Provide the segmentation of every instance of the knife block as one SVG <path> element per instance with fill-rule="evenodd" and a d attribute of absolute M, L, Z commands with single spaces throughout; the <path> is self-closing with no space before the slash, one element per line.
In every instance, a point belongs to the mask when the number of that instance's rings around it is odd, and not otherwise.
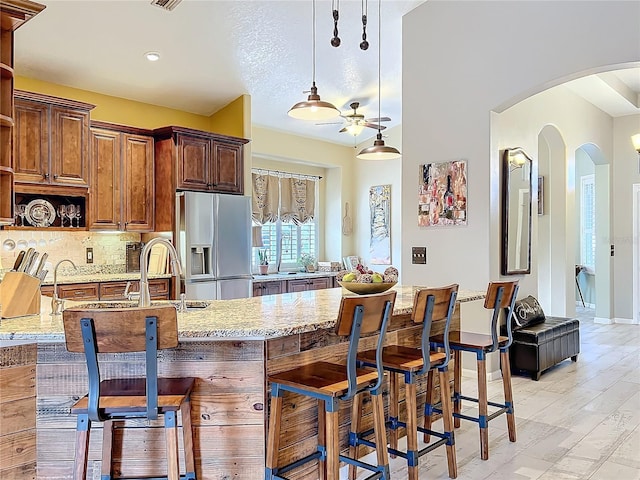
<path fill-rule="evenodd" d="M 11 318 L 29 315 L 39 314 L 41 309 L 40 298 L 41 300 L 40 285 L 40 280 L 37 278 L 22 272 L 14 272 L 12 271 L 5 274 L 0 285 L 0 306 L 2 318 Z"/>

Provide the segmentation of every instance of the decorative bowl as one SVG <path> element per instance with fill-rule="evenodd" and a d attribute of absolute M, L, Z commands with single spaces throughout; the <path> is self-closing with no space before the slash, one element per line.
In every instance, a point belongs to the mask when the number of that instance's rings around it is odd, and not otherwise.
<path fill-rule="evenodd" d="M 350 292 L 362 295 L 369 294 L 381 293 L 393 287 L 397 282 L 364 283 L 352 282 L 338 282 L 342 287 L 350 291 Z"/>

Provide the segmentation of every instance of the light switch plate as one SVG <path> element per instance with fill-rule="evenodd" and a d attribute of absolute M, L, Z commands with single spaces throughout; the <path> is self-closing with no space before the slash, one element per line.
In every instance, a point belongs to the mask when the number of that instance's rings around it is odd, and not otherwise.
<path fill-rule="evenodd" d="M 426 247 L 412 247 L 412 264 L 426 264 L 427 262 L 427 251 Z"/>
<path fill-rule="evenodd" d="M 94 260 L 93 253 L 93 248 L 91 247 L 87 247 L 86 250 L 86 263 L 88 264 L 92 264 Z"/>

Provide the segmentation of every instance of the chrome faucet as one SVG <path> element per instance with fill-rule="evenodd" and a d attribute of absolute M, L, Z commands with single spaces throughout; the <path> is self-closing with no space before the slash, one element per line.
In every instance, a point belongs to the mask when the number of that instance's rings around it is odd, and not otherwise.
<path fill-rule="evenodd" d="M 178 254 L 172 243 L 166 239 L 161 237 L 155 237 L 145 244 L 141 252 L 140 259 L 140 270 L 141 274 L 140 283 L 139 307 L 149 307 L 151 303 L 148 280 L 148 259 L 152 248 L 155 244 L 162 243 L 167 247 L 171 262 L 172 273 L 179 279 L 183 272 L 179 260 Z"/>
<path fill-rule="evenodd" d="M 66 259 L 58 261 L 54 268 L 54 276 L 53 295 L 51 303 L 51 315 L 58 315 L 60 314 L 64 304 L 64 300 L 59 298 L 57 290 L 57 273 L 59 265 L 65 262 L 69 262 L 77 271 L 76 265 L 70 260 Z"/>

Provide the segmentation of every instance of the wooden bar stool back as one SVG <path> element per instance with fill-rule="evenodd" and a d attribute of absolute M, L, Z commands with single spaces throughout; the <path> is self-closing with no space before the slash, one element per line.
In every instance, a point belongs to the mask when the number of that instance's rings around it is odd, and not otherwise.
<path fill-rule="evenodd" d="M 453 397 L 454 409 L 453 415 L 455 427 L 460 427 L 460 419 L 473 421 L 479 424 L 481 457 L 485 461 L 489 456 L 488 431 L 488 422 L 506 412 L 509 437 L 511 442 L 516 442 L 516 429 L 508 349 L 512 342 L 511 317 L 518 291 L 518 281 L 489 282 L 484 304 L 484 309 L 493 310 L 489 334 L 484 334 L 459 331 L 451 331 L 449 339 L 450 347 L 454 353 L 454 393 Z M 495 402 L 489 402 L 487 398 L 486 354 L 499 350 L 504 394 L 504 404 Z M 461 351 L 472 352 L 476 354 L 477 364 L 478 398 L 463 396 L 461 390 Z M 478 404 L 478 417 L 460 413 L 462 400 L 472 401 Z M 508 337 L 499 335 L 499 326 L 500 313 L 504 309 L 507 326 Z M 432 336 L 432 344 L 439 346 L 444 345 L 442 335 Z M 489 415 L 488 406 L 498 408 Z"/>
<path fill-rule="evenodd" d="M 378 334 L 376 350 L 380 359 L 387 325 L 393 309 L 396 295 L 395 290 L 380 294 L 342 297 L 335 333 L 340 336 L 349 336 L 346 365 L 320 361 L 269 376 L 268 380 L 271 384 L 271 398 L 265 476 L 265 480 L 278 479 L 286 480 L 284 474 L 310 461 L 318 460 L 318 477 L 324 480 L 339 480 L 339 461 L 360 466 L 374 472 L 367 479 L 389 479 L 389 468 L 386 448 L 377 448 L 377 465 L 367 464 L 340 454 L 339 424 L 338 420 L 339 402 L 354 398 L 358 394 L 365 392 L 371 393 L 376 441 L 379 445 L 386 446 L 386 438 L 382 392 L 383 371 L 380 362 L 373 368 L 356 368 L 356 357 L 361 337 Z M 283 394 L 284 390 L 318 399 L 318 444 L 317 451 L 287 465 L 280 466 L 278 462 Z"/>
<path fill-rule="evenodd" d="M 103 422 L 103 440 L 101 480 L 112 479 L 113 422 L 129 419 L 139 419 L 156 420 L 160 414 L 164 417 L 168 480 L 196 480 L 191 421 L 190 396 L 195 378 L 158 378 L 157 352 L 162 349 L 175 348 L 178 344 L 176 308 L 171 305 L 155 307 L 126 308 L 66 309 L 63 314 L 66 347 L 69 352 L 84 353 L 88 371 L 88 394 L 73 405 L 70 412 L 78 415 L 77 420 L 74 472 L 74 480 L 85 480 L 87 472 L 89 437 L 92 422 Z M 146 376 L 141 378 L 123 378 L 101 379 L 98 353 L 116 353 L 145 352 Z M 183 432 L 186 474 L 181 477 L 179 473 L 177 415 L 178 410 L 181 414 Z"/>
<path fill-rule="evenodd" d="M 399 345 L 384 346 L 382 357 L 383 369 L 390 372 L 389 425 L 390 431 L 388 452 L 394 456 L 401 456 L 407 460 L 409 480 L 418 480 L 418 458 L 440 446 L 446 445 L 448 468 L 450 478 L 457 478 L 457 470 L 448 369 L 450 354 L 448 339 L 451 320 L 457 298 L 458 284 L 445 287 L 419 290 L 415 295 L 412 313 L 413 323 L 422 324 L 421 344 L 419 348 Z M 438 432 L 431 430 L 430 416 L 432 412 L 430 401 L 433 388 L 433 374 L 435 369 L 439 371 L 444 431 Z M 417 418 L 417 396 L 416 381 L 424 374 L 428 375 L 427 399 L 425 406 L 425 423 L 423 427 L 418 427 Z M 356 456 L 358 445 L 374 446 L 373 442 L 366 440 L 372 431 L 359 432 L 358 422 L 352 422 L 351 456 Z M 444 339 L 443 352 L 430 349 L 430 336 L 434 325 L 439 322 L 443 323 Z M 404 376 L 406 411 L 406 422 L 399 420 L 399 409 L 400 399 L 398 377 Z M 365 366 L 375 365 L 375 350 L 358 353 L 358 365 Z M 399 428 L 406 428 L 407 448 L 406 452 L 398 450 L 398 432 Z M 419 449 L 418 444 L 418 431 L 423 433 L 428 444 L 431 434 L 439 439 Z M 354 400 L 353 418 L 360 418 L 361 401 Z M 357 473 L 355 466 L 350 468 L 350 479 L 355 480 Z"/>

